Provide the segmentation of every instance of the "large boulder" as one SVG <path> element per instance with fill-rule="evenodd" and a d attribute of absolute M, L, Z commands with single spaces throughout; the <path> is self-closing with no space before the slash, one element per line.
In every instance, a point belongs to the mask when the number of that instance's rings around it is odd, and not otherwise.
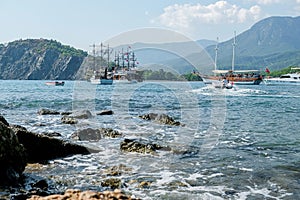
<path fill-rule="evenodd" d="M 25 148 L 28 155 L 28 162 L 32 163 L 39 162 L 44 162 L 49 160 L 68 156 L 76 154 L 89 154 L 92 150 L 80 145 L 75 144 L 55 138 L 51 137 L 41 134 L 37 134 L 26 130 L 26 129 L 19 126 L 13 126 L 12 128 L 15 132 L 17 136 L 19 141 Z"/>
<path fill-rule="evenodd" d="M 21 176 L 25 168 L 27 162 L 25 150 L 23 146 L 19 143 L 18 139 L 12 129 L 9 128 L 8 124 L 5 119 L 1 116 L 0 117 L 0 184 L 4 184 L 4 185 L 17 183 Z"/>

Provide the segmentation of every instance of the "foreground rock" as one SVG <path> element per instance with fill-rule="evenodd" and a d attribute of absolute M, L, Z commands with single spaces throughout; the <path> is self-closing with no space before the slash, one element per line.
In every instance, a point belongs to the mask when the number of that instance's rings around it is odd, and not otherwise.
<path fill-rule="evenodd" d="M 148 142 L 144 141 L 139 141 L 131 139 L 126 139 L 120 143 L 120 148 L 122 151 L 129 152 L 133 152 L 142 153 L 147 154 L 145 153 L 151 154 L 155 153 L 158 150 L 171 150 L 167 147 L 164 147 L 157 144 L 152 144 Z"/>
<path fill-rule="evenodd" d="M 25 148 L 19 143 L 18 139 L 15 134 L 9 127 L 7 121 L 3 118 L 5 117 L 0 116 L 0 185 L 4 185 L 17 183 L 19 180 L 25 168 L 27 160 L 26 155 Z"/>
<path fill-rule="evenodd" d="M 180 122 L 176 121 L 171 117 L 165 114 L 158 114 L 154 113 L 151 113 L 147 114 L 139 116 L 141 118 L 145 120 L 152 120 L 159 123 L 167 125 L 180 126 L 181 124 Z"/>
<path fill-rule="evenodd" d="M 75 144 L 70 143 L 56 138 L 50 137 L 40 134 L 33 133 L 28 131 L 24 128 L 19 126 L 13 126 L 12 128 L 15 132 L 17 136 L 20 143 L 25 147 L 28 158 L 28 162 L 32 163 L 39 162 L 44 162 L 49 160 L 68 156 L 76 154 L 88 154 L 92 151 L 86 147 Z"/>
<path fill-rule="evenodd" d="M 75 132 L 71 135 L 71 138 L 74 139 L 84 141 L 97 141 L 101 139 L 102 138 L 107 137 L 114 138 L 121 137 L 122 135 L 121 133 L 117 131 L 110 128 L 101 128 L 97 129 L 87 128 L 88 129 L 79 130 Z"/>
<path fill-rule="evenodd" d="M 30 200 L 48 200 L 52 199 L 61 200 L 86 200 L 91 199 L 110 200 L 108 199 L 117 200 L 121 199 L 124 200 L 139 200 L 136 198 L 134 198 L 130 196 L 126 195 L 119 190 L 117 189 L 113 191 L 96 192 L 92 191 L 87 191 L 73 190 L 69 189 L 62 195 L 56 194 L 58 195 L 52 195 L 44 197 L 38 196 L 35 195 L 30 198 Z"/>

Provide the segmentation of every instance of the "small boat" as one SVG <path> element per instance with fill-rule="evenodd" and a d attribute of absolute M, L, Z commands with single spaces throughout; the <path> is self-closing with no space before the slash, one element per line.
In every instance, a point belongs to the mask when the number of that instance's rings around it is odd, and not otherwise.
<path fill-rule="evenodd" d="M 280 77 L 276 78 L 265 78 L 264 81 L 266 85 L 300 85 L 300 74 L 298 73 L 290 73 L 282 75 Z"/>
<path fill-rule="evenodd" d="M 103 85 L 112 85 L 113 83 L 113 79 L 112 77 L 108 77 L 107 73 L 107 69 L 106 68 L 104 75 L 105 76 L 101 76 L 101 73 L 97 72 L 99 71 L 94 71 L 94 73 L 93 77 L 90 78 L 91 85 L 92 84 Z"/>
<path fill-rule="evenodd" d="M 66 82 L 62 81 L 49 81 L 51 82 L 47 82 L 44 84 L 51 86 L 64 86 L 64 83 Z"/>
<path fill-rule="evenodd" d="M 212 84 L 214 88 L 223 89 L 232 89 L 233 87 L 233 83 L 229 82 L 224 78 L 222 82 L 221 80 L 219 81 L 213 81 Z"/>

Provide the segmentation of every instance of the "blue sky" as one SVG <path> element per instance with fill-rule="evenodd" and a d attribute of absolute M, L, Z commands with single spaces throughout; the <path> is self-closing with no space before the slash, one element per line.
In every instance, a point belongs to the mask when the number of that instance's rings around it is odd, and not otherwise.
<path fill-rule="evenodd" d="M 0 0 L 0 43 L 6 43 L 17 39 L 38 38 L 54 39 L 64 44 L 85 50 L 89 50 L 89 46 L 94 43 L 99 43 L 107 40 L 115 36 L 131 30 L 153 27 L 173 30 L 182 34 L 194 40 L 203 39 L 210 39 L 215 40 L 218 36 L 222 42 L 233 36 L 235 30 L 238 34 L 248 29 L 256 22 L 264 18 L 271 16 L 300 16 L 300 0 L 228 0 L 224 1 L 204 0 L 199 1 L 191 0 L 187 1 L 183 0 L 129 0 L 125 1 L 121 0 L 12 0 Z"/>

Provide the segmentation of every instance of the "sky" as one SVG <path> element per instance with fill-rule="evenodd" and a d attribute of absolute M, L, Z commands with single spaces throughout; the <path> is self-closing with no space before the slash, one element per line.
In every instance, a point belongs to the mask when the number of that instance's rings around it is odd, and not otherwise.
<path fill-rule="evenodd" d="M 57 40 L 63 44 L 88 51 L 94 43 L 99 44 L 110 39 L 135 30 L 146 30 L 149 28 L 164 29 L 178 33 L 192 40 L 196 40 L 205 39 L 214 40 L 218 37 L 220 41 L 225 41 L 233 37 L 234 30 L 238 34 L 245 31 L 260 20 L 272 16 L 300 16 L 300 0 L 227 0 L 223 1 L 207 0 L 125 0 L 17 0 L 0 0 L 0 43 L 4 44 L 15 40 L 32 38 L 35 39 L 41 38 Z M 139 37 L 135 36 L 138 43 Z"/>

